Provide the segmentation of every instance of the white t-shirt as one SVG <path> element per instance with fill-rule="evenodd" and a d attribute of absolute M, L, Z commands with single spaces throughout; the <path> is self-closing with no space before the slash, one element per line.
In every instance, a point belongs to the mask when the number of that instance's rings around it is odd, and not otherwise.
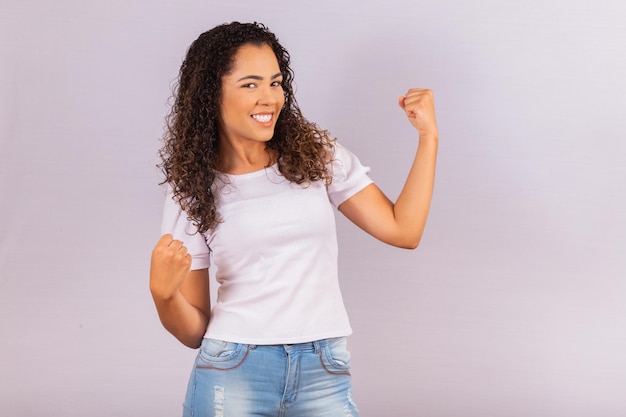
<path fill-rule="evenodd" d="M 327 188 L 321 180 L 302 186 L 290 182 L 281 175 L 276 165 L 259 171 L 238 175 L 226 175 L 226 184 L 218 187 L 217 209 L 223 221 L 213 230 L 203 235 L 198 232 L 169 192 L 165 204 L 162 231 L 182 240 L 192 256 L 192 270 L 207 268 L 213 264 L 216 268 L 218 286 L 217 303 L 213 307 L 210 320 L 205 337 L 247 344 L 291 344 L 350 335 L 351 329 L 341 294 L 338 279 L 336 227 L 332 204 L 336 207 L 372 182 L 368 175 L 369 169 L 361 164 L 355 155 L 335 142 L 335 155 L 332 163 L 333 183 Z"/>

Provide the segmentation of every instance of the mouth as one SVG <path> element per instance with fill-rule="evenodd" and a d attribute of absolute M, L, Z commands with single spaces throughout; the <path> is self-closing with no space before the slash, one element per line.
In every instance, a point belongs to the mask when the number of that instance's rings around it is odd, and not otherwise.
<path fill-rule="evenodd" d="M 269 125 L 273 122 L 274 114 L 272 113 L 258 113 L 260 114 L 255 114 L 251 115 L 252 118 L 258 122 L 263 125 Z"/>

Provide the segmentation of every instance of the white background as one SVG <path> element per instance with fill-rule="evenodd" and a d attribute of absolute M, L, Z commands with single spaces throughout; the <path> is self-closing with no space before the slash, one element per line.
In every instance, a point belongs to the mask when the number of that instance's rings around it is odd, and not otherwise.
<path fill-rule="evenodd" d="M 329 130 L 371 167 L 374 180 L 394 199 L 401 188 L 416 145 L 416 135 L 395 102 L 410 86 L 434 89 L 440 130 L 440 151 L 435 198 L 423 244 L 416 252 L 383 246 L 343 219 L 339 219 L 341 283 L 355 332 L 352 338 L 354 394 L 363 416 L 495 417 L 624 417 L 626 411 L 626 5 L 620 1 L 373 0 L 270 1 L 35 1 L 1 0 L 0 5 L 0 409 L 1 416 L 178 416 L 195 352 L 182 346 L 161 327 L 148 291 L 149 253 L 159 236 L 162 201 L 157 155 L 172 84 L 187 47 L 202 32 L 222 22 L 258 20 L 267 24 L 292 54 L 299 102 L 306 116 Z"/>

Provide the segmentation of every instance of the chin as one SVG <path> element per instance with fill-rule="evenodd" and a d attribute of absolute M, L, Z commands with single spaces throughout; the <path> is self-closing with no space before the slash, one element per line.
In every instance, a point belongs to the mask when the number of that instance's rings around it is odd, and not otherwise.
<path fill-rule="evenodd" d="M 272 132 L 271 135 L 263 136 L 258 139 L 263 142 L 268 142 L 273 139 L 274 135 L 274 132 Z"/>

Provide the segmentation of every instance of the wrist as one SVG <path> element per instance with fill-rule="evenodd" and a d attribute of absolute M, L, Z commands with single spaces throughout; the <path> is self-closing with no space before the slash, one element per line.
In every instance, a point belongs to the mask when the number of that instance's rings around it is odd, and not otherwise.
<path fill-rule="evenodd" d="M 425 146 L 432 147 L 436 149 L 438 145 L 438 135 L 436 134 L 428 134 L 426 135 L 421 135 L 420 134 L 418 143 L 419 147 L 423 147 Z"/>

